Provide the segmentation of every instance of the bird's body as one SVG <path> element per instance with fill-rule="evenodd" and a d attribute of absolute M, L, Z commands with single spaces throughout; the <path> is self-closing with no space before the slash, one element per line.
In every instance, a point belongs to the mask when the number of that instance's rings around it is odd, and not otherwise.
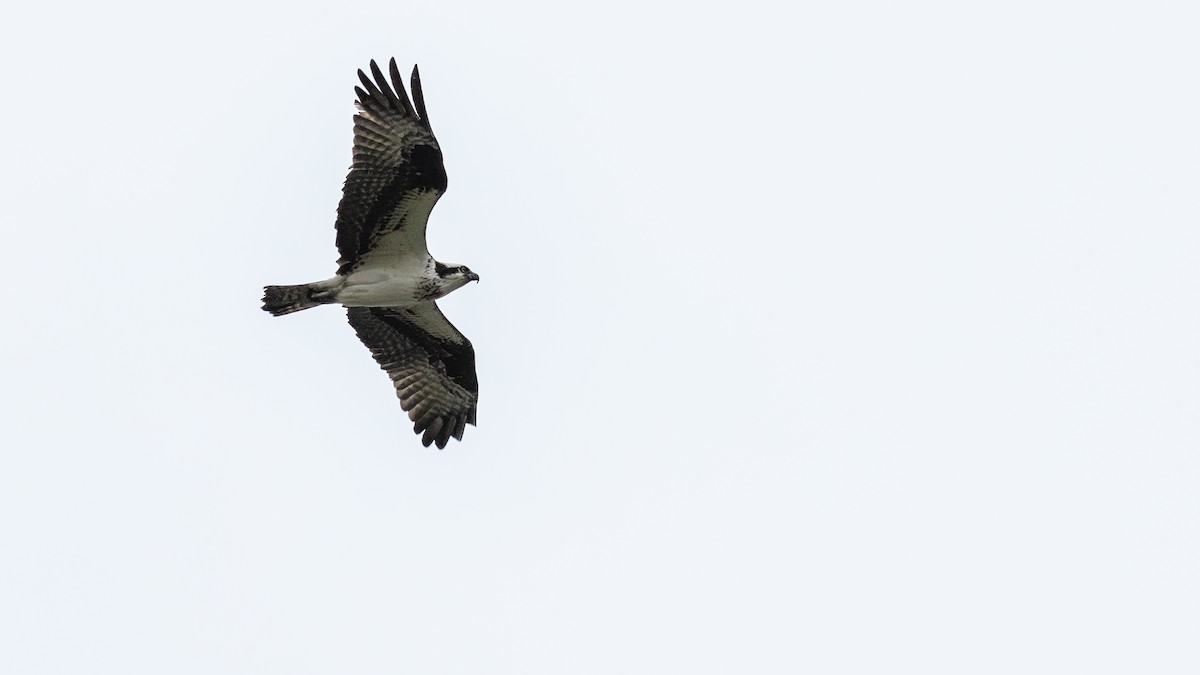
<path fill-rule="evenodd" d="M 337 220 L 338 272 L 334 277 L 318 282 L 289 286 L 269 286 L 264 289 L 263 309 L 277 316 L 333 302 L 347 307 L 348 320 L 392 380 L 403 409 L 407 411 L 425 445 L 445 446 L 451 436 L 461 440 L 466 423 L 474 424 L 478 393 L 472 344 L 440 313 L 435 301 L 478 277 L 465 266 L 440 264 L 427 251 L 425 233 L 428 216 L 447 185 L 440 149 L 429 125 L 417 68 L 412 75 L 413 104 L 409 102 L 394 59 L 390 63 L 391 87 L 374 60 L 370 65 L 374 80 L 359 70 L 363 88 L 357 88 L 359 113 L 355 116 L 354 160 L 344 187 Z"/>

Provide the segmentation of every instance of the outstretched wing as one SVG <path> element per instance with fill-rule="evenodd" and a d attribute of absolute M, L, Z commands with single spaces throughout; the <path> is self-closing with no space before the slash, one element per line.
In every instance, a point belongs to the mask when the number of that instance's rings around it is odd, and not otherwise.
<path fill-rule="evenodd" d="M 427 255 L 425 228 L 430 211 L 448 185 L 442 154 L 429 123 L 417 68 L 413 69 L 411 82 L 415 106 L 409 101 L 396 62 L 393 58 L 389 63 L 390 84 L 374 60 L 369 64 L 373 80 L 360 69 L 358 74 L 363 86 L 356 87 L 358 112 L 354 118 L 353 162 L 344 186 L 336 222 L 339 274 L 346 274 L 373 261 L 388 264 L 388 259 L 413 255 L 424 259 Z"/>
<path fill-rule="evenodd" d="M 369 348 L 375 359 L 391 378 L 403 409 L 408 412 L 416 433 L 423 433 L 422 442 L 427 447 L 435 440 L 439 449 L 444 448 L 451 437 L 461 440 L 466 424 L 475 424 L 478 389 L 472 344 L 445 317 L 434 302 L 430 301 L 406 308 L 370 307 L 348 307 L 348 318 L 362 342 Z"/>

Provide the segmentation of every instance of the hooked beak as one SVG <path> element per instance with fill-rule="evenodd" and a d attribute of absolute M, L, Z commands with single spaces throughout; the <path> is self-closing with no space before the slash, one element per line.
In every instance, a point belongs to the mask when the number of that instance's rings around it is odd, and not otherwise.
<path fill-rule="evenodd" d="M 480 279 L 479 275 L 475 273 L 472 272 L 467 274 L 467 277 L 468 281 L 474 281 L 478 282 Z"/>

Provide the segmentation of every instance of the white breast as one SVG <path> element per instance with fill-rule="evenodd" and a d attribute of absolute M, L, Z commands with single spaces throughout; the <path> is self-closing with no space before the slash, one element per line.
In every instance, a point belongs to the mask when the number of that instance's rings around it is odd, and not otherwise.
<path fill-rule="evenodd" d="M 380 307 L 403 307 L 412 305 L 426 297 L 431 280 L 436 280 L 432 259 L 427 258 L 424 264 L 412 258 L 393 258 L 389 262 L 401 264 L 393 266 L 364 265 L 346 277 L 341 288 L 336 294 L 336 300 L 345 306 Z"/>

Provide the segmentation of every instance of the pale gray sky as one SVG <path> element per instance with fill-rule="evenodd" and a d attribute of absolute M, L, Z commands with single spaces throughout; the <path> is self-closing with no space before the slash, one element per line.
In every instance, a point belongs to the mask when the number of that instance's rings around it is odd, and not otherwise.
<path fill-rule="evenodd" d="M 182 10 L 155 3 L 71 3 L 9 9 L 0 32 L 0 217 L 7 254 L 0 447 L 0 665 L 14 674 L 763 673 L 1197 673 L 1200 627 L 1200 196 L 1200 9 L 1183 2 L 830 2 L 783 9 L 784 3 L 214 3 Z M 262 284 L 318 280 L 334 272 L 333 217 L 349 158 L 355 69 L 387 57 L 421 65 L 431 119 L 445 153 L 451 186 L 431 218 L 430 248 L 442 261 L 469 264 L 483 279 L 443 301 L 445 312 L 476 344 L 481 391 L 479 425 L 442 453 L 419 446 L 385 376 L 334 307 L 273 320 L 258 309 Z"/>

